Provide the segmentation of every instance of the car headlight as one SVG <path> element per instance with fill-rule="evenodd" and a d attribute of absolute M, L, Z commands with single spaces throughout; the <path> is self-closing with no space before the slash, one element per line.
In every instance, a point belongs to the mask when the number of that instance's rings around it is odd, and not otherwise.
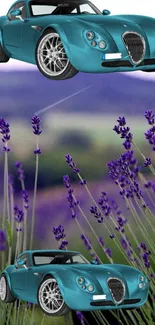
<path fill-rule="evenodd" d="M 91 44 L 94 48 L 97 44 L 97 42 L 96 41 L 92 41 Z"/>
<path fill-rule="evenodd" d="M 78 279 L 78 283 L 81 285 L 84 284 L 85 280 L 83 277 L 79 277 Z"/>
<path fill-rule="evenodd" d="M 147 287 L 148 282 L 147 277 L 146 277 L 143 275 L 139 275 L 139 284 L 138 285 L 139 289 L 142 289 Z"/>
<path fill-rule="evenodd" d="M 87 288 L 89 292 L 93 292 L 94 290 L 94 286 L 91 284 L 89 284 Z"/>
<path fill-rule="evenodd" d="M 98 44 L 98 45 L 100 49 L 105 49 L 106 47 L 107 46 L 105 41 L 101 40 Z"/>
<path fill-rule="evenodd" d="M 95 33 L 92 31 L 88 31 L 86 35 L 88 39 L 89 40 L 93 40 L 95 37 Z"/>

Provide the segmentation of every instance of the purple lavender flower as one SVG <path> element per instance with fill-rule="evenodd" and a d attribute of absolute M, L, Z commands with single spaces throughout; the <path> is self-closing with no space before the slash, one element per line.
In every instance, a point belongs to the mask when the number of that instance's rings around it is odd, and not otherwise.
<path fill-rule="evenodd" d="M 127 250 L 128 248 L 128 242 L 122 237 L 120 241 L 122 246 L 124 250 Z"/>
<path fill-rule="evenodd" d="M 147 120 L 149 125 L 151 125 L 151 127 L 147 132 L 146 130 L 145 135 L 146 141 L 147 139 L 149 143 L 152 147 L 152 150 L 155 151 L 155 124 L 154 113 L 153 115 L 152 111 L 148 110 L 149 111 L 146 111 L 144 116 L 145 116 Z"/>
<path fill-rule="evenodd" d="M 75 190 L 71 189 L 68 191 L 68 195 L 67 199 L 69 203 L 69 207 L 72 208 L 74 208 L 79 202 L 76 201 L 73 195 L 74 191 Z"/>
<path fill-rule="evenodd" d="M 66 250 L 67 249 L 68 241 L 62 241 L 59 247 L 60 250 Z"/>
<path fill-rule="evenodd" d="M 103 216 L 102 218 L 101 214 L 98 210 L 97 206 L 92 206 L 90 209 L 91 214 L 93 214 L 93 216 L 97 219 L 99 223 L 102 223 L 103 221 Z"/>
<path fill-rule="evenodd" d="M 15 166 L 17 170 L 17 172 L 18 180 L 23 181 L 25 177 L 22 163 L 21 162 L 17 162 L 16 161 Z"/>
<path fill-rule="evenodd" d="M 147 245 L 143 242 L 142 241 L 138 247 L 138 249 L 140 253 L 140 255 L 144 263 L 144 265 L 148 270 L 151 266 L 151 264 L 149 259 L 149 255 L 151 255 L 151 252 L 147 249 Z"/>
<path fill-rule="evenodd" d="M 107 196 L 106 192 L 102 192 L 102 194 L 98 201 L 98 203 L 101 207 L 103 212 L 106 217 L 110 217 L 109 216 L 111 212 L 111 207 L 108 202 L 109 201 Z"/>
<path fill-rule="evenodd" d="M 91 250 L 92 249 L 91 245 L 91 241 L 86 235 L 82 234 L 81 237 L 82 240 L 85 246 L 88 250 Z"/>
<path fill-rule="evenodd" d="M 69 189 L 68 192 L 67 200 L 69 203 L 69 208 L 71 209 L 72 217 L 72 218 L 76 218 L 77 214 L 76 209 L 79 204 L 80 206 L 80 201 L 76 199 L 74 195 L 74 191 L 71 187 L 71 181 L 69 176 L 67 175 L 66 174 L 63 178 L 63 183 L 65 186 L 65 187 Z"/>
<path fill-rule="evenodd" d="M 2 230 L 0 230 L 0 251 L 5 251 L 7 247 L 7 240 L 5 232 Z"/>
<path fill-rule="evenodd" d="M 63 184 L 64 184 L 66 188 L 70 188 L 71 186 L 71 181 L 69 176 L 67 175 L 66 174 L 63 178 Z"/>
<path fill-rule="evenodd" d="M 35 116 L 31 118 L 32 127 L 33 129 L 33 133 L 38 136 L 39 135 L 43 132 L 42 131 L 40 125 L 40 118 L 37 116 Z"/>
<path fill-rule="evenodd" d="M 102 237 L 99 237 L 98 240 L 102 246 L 103 248 L 105 245 L 105 244 Z"/>
<path fill-rule="evenodd" d="M 80 325 L 85 325 L 85 321 L 84 323 L 85 318 L 82 312 L 78 311 L 76 311 L 77 318 L 80 322 Z"/>
<path fill-rule="evenodd" d="M 126 127 L 126 121 L 125 117 L 119 117 L 117 121 L 118 123 L 118 125 L 115 125 L 113 129 L 119 136 L 120 134 L 120 138 L 125 139 L 125 142 L 123 144 L 126 150 L 130 150 L 131 148 L 133 138 L 133 134 L 131 134 L 130 129 L 127 125 Z"/>
<path fill-rule="evenodd" d="M 39 148 L 40 149 L 36 149 L 35 148 L 34 153 L 36 156 L 38 153 L 38 155 L 42 153 L 41 149 Z"/>
<path fill-rule="evenodd" d="M 58 242 L 60 239 L 64 239 L 66 236 L 66 234 L 64 232 L 64 227 L 61 225 L 57 226 L 59 227 L 53 227 L 53 233 L 55 236 L 55 238 Z"/>
<path fill-rule="evenodd" d="M 146 110 L 144 115 L 146 119 L 147 119 L 149 124 L 152 125 L 154 125 L 155 121 L 153 112 L 151 110 L 147 110 L 147 112 Z"/>
<path fill-rule="evenodd" d="M 110 248 L 106 248 L 105 251 L 106 255 L 110 258 L 112 258 L 112 252 Z"/>
<path fill-rule="evenodd" d="M 14 208 L 14 219 L 17 223 L 18 225 L 16 229 L 16 231 L 22 231 L 21 225 L 24 219 L 24 214 L 22 210 L 17 207 L 19 206 L 15 205 Z"/>
<path fill-rule="evenodd" d="M 76 164 L 73 160 L 72 156 L 69 154 L 68 154 L 64 157 L 66 158 L 66 162 L 73 171 L 75 174 L 79 174 L 80 173 L 80 169 L 78 168 L 77 168 Z"/>
<path fill-rule="evenodd" d="M 81 186 L 86 185 L 87 181 L 86 183 L 86 179 L 84 179 L 80 181 L 80 185 L 83 185 Z"/>
<path fill-rule="evenodd" d="M 29 208 L 29 201 L 28 194 L 26 190 L 25 190 L 21 191 L 21 192 L 23 199 L 24 204 L 24 208 L 27 209 Z"/>
<path fill-rule="evenodd" d="M 144 251 L 148 250 L 147 249 L 147 248 L 146 244 L 143 242 L 140 243 L 140 248 Z"/>
<path fill-rule="evenodd" d="M 88 237 L 84 234 L 82 234 L 81 237 L 82 240 L 84 245 L 88 251 L 89 251 L 91 256 L 93 259 L 94 264 L 101 264 L 100 260 L 99 259 L 99 258 L 95 252 L 92 247 L 90 238 Z"/>
<path fill-rule="evenodd" d="M 4 143 L 3 150 L 4 151 L 8 152 L 11 150 L 8 147 L 8 142 L 10 139 L 11 138 L 10 133 L 10 127 L 9 123 L 7 123 L 3 118 L 1 119 L 0 120 L 0 132 L 2 135 L 2 142 Z"/>
<path fill-rule="evenodd" d="M 59 227 L 53 227 L 53 233 L 55 236 L 56 241 L 60 242 L 59 247 L 60 250 L 65 250 L 67 249 L 68 241 L 63 239 L 67 238 L 66 237 L 66 234 L 64 232 L 64 227 L 61 225 L 57 226 Z"/>
<path fill-rule="evenodd" d="M 145 162 L 144 163 L 144 167 L 147 167 L 151 165 L 152 164 L 151 159 L 152 158 L 146 158 Z"/>
<path fill-rule="evenodd" d="M 133 151 L 128 151 L 122 154 L 121 154 L 120 158 L 115 161 L 110 161 L 107 165 L 109 169 L 109 175 L 115 182 L 115 183 L 121 187 L 120 195 L 123 197 L 130 198 L 134 198 L 136 195 L 138 199 L 143 198 L 143 194 L 141 190 L 137 181 L 137 177 L 139 170 L 139 168 L 137 168 L 137 162 L 134 156 L 133 155 Z"/>
<path fill-rule="evenodd" d="M 145 188 L 149 189 L 150 188 L 152 187 L 152 183 L 153 182 L 149 181 L 148 182 L 144 184 Z"/>

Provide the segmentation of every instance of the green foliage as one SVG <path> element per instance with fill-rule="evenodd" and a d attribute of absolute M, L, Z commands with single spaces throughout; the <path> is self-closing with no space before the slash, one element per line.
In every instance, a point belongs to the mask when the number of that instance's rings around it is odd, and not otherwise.
<path fill-rule="evenodd" d="M 6 221 L 6 229 L 8 241 L 8 243 L 10 247 L 12 246 L 13 236 L 13 231 L 10 223 L 7 219 Z"/>

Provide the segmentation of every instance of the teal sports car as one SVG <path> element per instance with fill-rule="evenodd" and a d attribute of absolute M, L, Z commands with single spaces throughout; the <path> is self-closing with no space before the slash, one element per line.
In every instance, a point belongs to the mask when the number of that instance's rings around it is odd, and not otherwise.
<path fill-rule="evenodd" d="M 79 72 L 96 73 L 101 73 L 118 72 L 140 70 L 150 72 L 155 71 L 155 19 L 147 16 L 131 15 L 111 15 L 109 11 L 105 9 L 102 13 L 96 6 L 89 1 L 85 0 L 19 0 L 14 3 L 9 10 L 6 16 L 0 17 L 0 62 L 6 62 L 11 58 L 35 64 L 43 75 L 51 79 L 61 80 L 70 78 L 74 76 Z"/>
<path fill-rule="evenodd" d="M 17 259 L 14 265 L 8 266 L 2 273 L 0 277 L 0 298 L 2 302 L 10 303 L 18 299 L 30 302 L 39 305 L 43 312 L 51 316 L 60 316 L 65 314 L 71 310 L 85 311 L 104 310 L 126 309 L 137 308 L 143 305 L 147 301 L 149 288 L 148 280 L 144 274 L 135 268 L 126 265 L 112 264 L 102 264 L 96 265 L 87 261 L 79 252 L 62 250 L 35 250 L 23 252 Z"/>

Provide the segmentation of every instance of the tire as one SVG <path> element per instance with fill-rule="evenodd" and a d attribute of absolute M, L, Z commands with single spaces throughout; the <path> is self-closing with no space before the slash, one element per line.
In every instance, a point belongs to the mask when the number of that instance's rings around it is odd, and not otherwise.
<path fill-rule="evenodd" d="M 151 69 L 153 70 L 142 70 L 140 71 L 147 72 L 155 72 L 155 70 Z"/>
<path fill-rule="evenodd" d="M 57 283 L 55 279 L 50 276 L 47 276 L 40 284 L 38 290 L 37 296 L 38 302 L 38 304 L 42 311 L 49 316 L 61 316 L 65 315 L 70 312 L 70 308 L 68 307 L 63 299 L 59 288 Z M 52 297 L 45 298 L 45 296 L 43 296 L 43 292 L 47 294 L 48 297 L 49 293 L 49 290 L 47 290 L 47 286 L 48 286 L 51 285 L 51 294 L 53 290 L 57 293 L 54 295 L 61 298 L 52 299 Z M 50 301 L 50 305 L 48 304 L 47 299 Z M 55 301 L 55 306 L 54 304 Z M 59 303 L 58 301 L 59 299 Z"/>
<path fill-rule="evenodd" d="M 5 63 L 9 61 L 9 57 L 5 54 L 4 50 L 1 44 L 0 45 L 0 63 Z"/>
<path fill-rule="evenodd" d="M 39 70 L 44 76 L 50 79 L 57 80 L 63 80 L 71 78 L 75 76 L 78 72 L 72 65 L 69 60 L 67 56 L 60 38 L 59 34 L 53 30 L 47 30 L 41 37 L 37 43 L 35 57 L 36 55 L 36 63 Z M 53 49 L 56 48 L 59 50 L 51 50 L 49 46 L 53 46 Z"/>
<path fill-rule="evenodd" d="M 6 277 L 3 273 L 2 276 L 0 278 L 0 300 L 3 302 L 8 303 L 12 303 L 16 301 L 16 299 L 12 294 L 8 284 L 8 282 Z"/>

